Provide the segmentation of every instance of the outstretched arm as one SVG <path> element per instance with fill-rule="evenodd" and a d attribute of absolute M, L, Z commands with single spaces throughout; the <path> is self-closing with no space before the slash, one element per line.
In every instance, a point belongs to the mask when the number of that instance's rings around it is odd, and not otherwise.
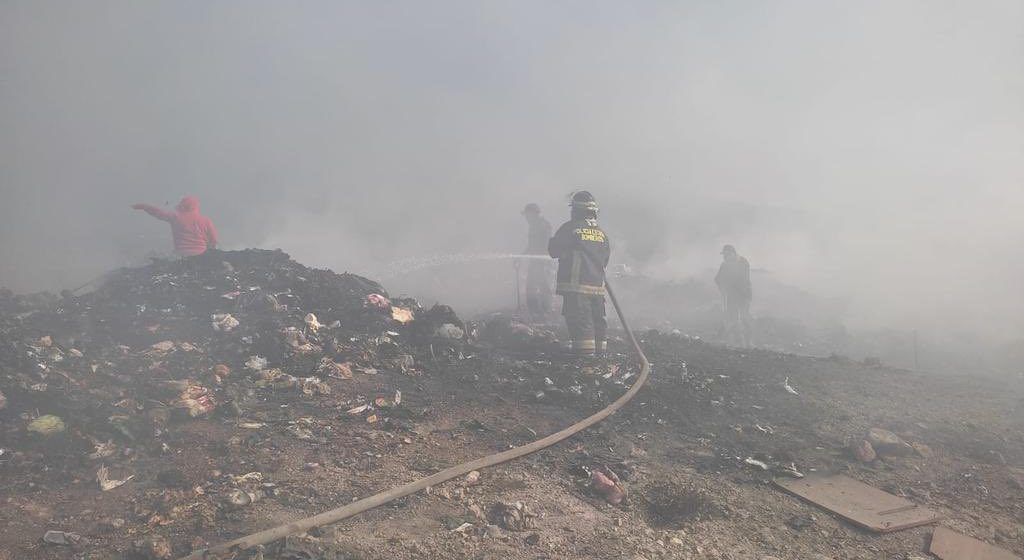
<path fill-rule="evenodd" d="M 140 203 L 131 205 L 131 207 L 136 210 L 141 210 L 160 220 L 166 221 L 170 221 L 175 214 L 151 205 Z"/>

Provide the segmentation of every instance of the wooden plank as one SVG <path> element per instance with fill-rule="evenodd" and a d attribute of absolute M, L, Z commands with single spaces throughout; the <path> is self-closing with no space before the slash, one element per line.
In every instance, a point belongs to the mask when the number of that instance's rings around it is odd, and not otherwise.
<path fill-rule="evenodd" d="M 874 532 L 884 533 L 906 529 L 936 522 L 941 517 L 934 512 L 897 496 L 885 492 L 843 475 L 809 476 L 802 479 L 780 479 L 775 481 L 776 485 L 785 490 L 847 519 L 858 526 Z"/>
<path fill-rule="evenodd" d="M 937 527 L 933 534 L 930 547 L 931 553 L 943 560 L 1022 560 L 1018 556 L 1006 550 L 985 543 L 981 541 L 955 532 L 945 527 Z"/>

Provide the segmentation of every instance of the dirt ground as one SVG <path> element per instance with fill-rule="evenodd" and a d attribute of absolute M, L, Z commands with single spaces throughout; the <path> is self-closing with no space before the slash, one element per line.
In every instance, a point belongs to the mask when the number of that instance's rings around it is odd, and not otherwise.
<path fill-rule="evenodd" d="M 654 367 L 648 384 L 621 412 L 596 427 L 534 456 L 480 472 L 479 479 L 454 481 L 329 527 L 237 557 L 295 559 L 492 558 L 903 559 L 928 557 L 929 526 L 877 536 L 779 490 L 770 482 L 790 465 L 803 473 L 842 473 L 942 513 L 941 524 L 1024 555 L 1024 379 L 935 375 L 757 350 L 733 350 L 680 336 L 648 332 L 641 341 Z M 430 348 L 417 355 L 416 374 L 381 373 L 331 381 L 332 394 L 301 399 L 289 393 L 259 391 L 240 415 L 171 416 L 157 451 L 122 449 L 124 459 L 111 461 L 111 478 L 134 477 L 119 488 L 101 492 L 95 481 L 96 464 L 79 437 L 61 436 L 34 443 L 23 438 L 13 416 L 4 416 L 5 447 L 21 450 L 22 456 L 0 455 L 0 559 L 142 558 L 179 557 L 199 548 L 330 509 L 462 462 L 537 439 L 604 407 L 636 379 L 637 367 L 620 340 L 603 362 L 582 363 L 480 342 L 440 356 Z M 911 453 L 861 463 L 847 449 L 873 427 L 889 429 L 914 446 Z M 603 468 L 618 474 L 629 496 L 622 504 L 611 506 L 590 488 L 588 471 Z M 402 398 L 379 407 L 387 421 L 368 422 L 364 414 L 348 413 L 361 395 L 392 399 L 397 389 Z M 46 544 L 41 538 L 49 530 L 77 533 L 79 539 L 68 545 Z M 251 493 L 248 506 L 227 503 L 240 489 Z M 744 462 L 748 457 L 766 463 L 768 471 Z M 153 543 L 170 544 L 171 557 Z"/>

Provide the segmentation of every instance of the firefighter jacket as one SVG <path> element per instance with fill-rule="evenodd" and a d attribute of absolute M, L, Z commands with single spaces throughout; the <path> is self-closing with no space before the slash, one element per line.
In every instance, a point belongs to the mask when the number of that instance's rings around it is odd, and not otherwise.
<path fill-rule="evenodd" d="M 731 298 L 736 298 L 742 300 L 750 301 L 752 297 L 752 289 L 750 277 L 750 267 L 747 259 L 738 255 L 735 259 L 723 261 L 715 278 L 715 281 L 719 288 L 724 293 Z"/>
<path fill-rule="evenodd" d="M 579 219 L 568 221 L 562 225 L 548 243 L 548 251 L 551 257 L 558 259 L 559 263 L 557 275 L 556 293 L 563 295 L 567 294 L 604 295 L 605 268 L 610 260 L 610 245 L 606 235 L 598 225 L 596 219 Z"/>

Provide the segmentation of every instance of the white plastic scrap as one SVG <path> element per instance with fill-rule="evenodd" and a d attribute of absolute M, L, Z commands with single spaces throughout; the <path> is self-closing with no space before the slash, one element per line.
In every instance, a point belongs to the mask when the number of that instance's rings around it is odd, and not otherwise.
<path fill-rule="evenodd" d="M 798 396 L 799 394 L 789 383 L 789 379 L 788 375 L 785 379 L 783 386 L 786 391 L 791 394 L 796 395 Z"/>
<path fill-rule="evenodd" d="M 465 333 L 463 329 L 452 323 L 444 323 L 435 330 L 435 335 L 441 338 L 452 339 L 462 339 Z"/>
<path fill-rule="evenodd" d="M 106 442 L 94 442 L 95 452 L 90 454 L 88 458 L 97 459 L 109 457 L 115 454 L 117 450 L 117 447 L 111 439 Z"/>
<path fill-rule="evenodd" d="M 769 470 L 769 466 L 765 463 L 761 461 L 749 457 L 744 460 L 744 463 L 748 465 L 757 467 L 765 471 Z"/>
<path fill-rule="evenodd" d="M 268 360 L 260 356 L 250 356 L 249 360 L 245 364 L 246 368 L 256 371 L 260 371 L 267 368 L 268 364 Z"/>
<path fill-rule="evenodd" d="M 212 326 L 215 331 L 222 332 L 229 332 L 239 325 L 239 321 L 229 314 L 215 314 L 211 316 Z"/>
<path fill-rule="evenodd" d="M 309 330 L 315 333 L 318 329 L 324 327 L 318 320 L 314 313 L 308 313 L 303 319 Z"/>
<path fill-rule="evenodd" d="M 135 475 L 131 475 L 127 478 L 122 480 L 113 480 L 109 479 L 109 472 L 106 466 L 101 466 L 97 472 L 97 480 L 102 491 L 108 491 L 120 487 L 132 479 Z"/>

